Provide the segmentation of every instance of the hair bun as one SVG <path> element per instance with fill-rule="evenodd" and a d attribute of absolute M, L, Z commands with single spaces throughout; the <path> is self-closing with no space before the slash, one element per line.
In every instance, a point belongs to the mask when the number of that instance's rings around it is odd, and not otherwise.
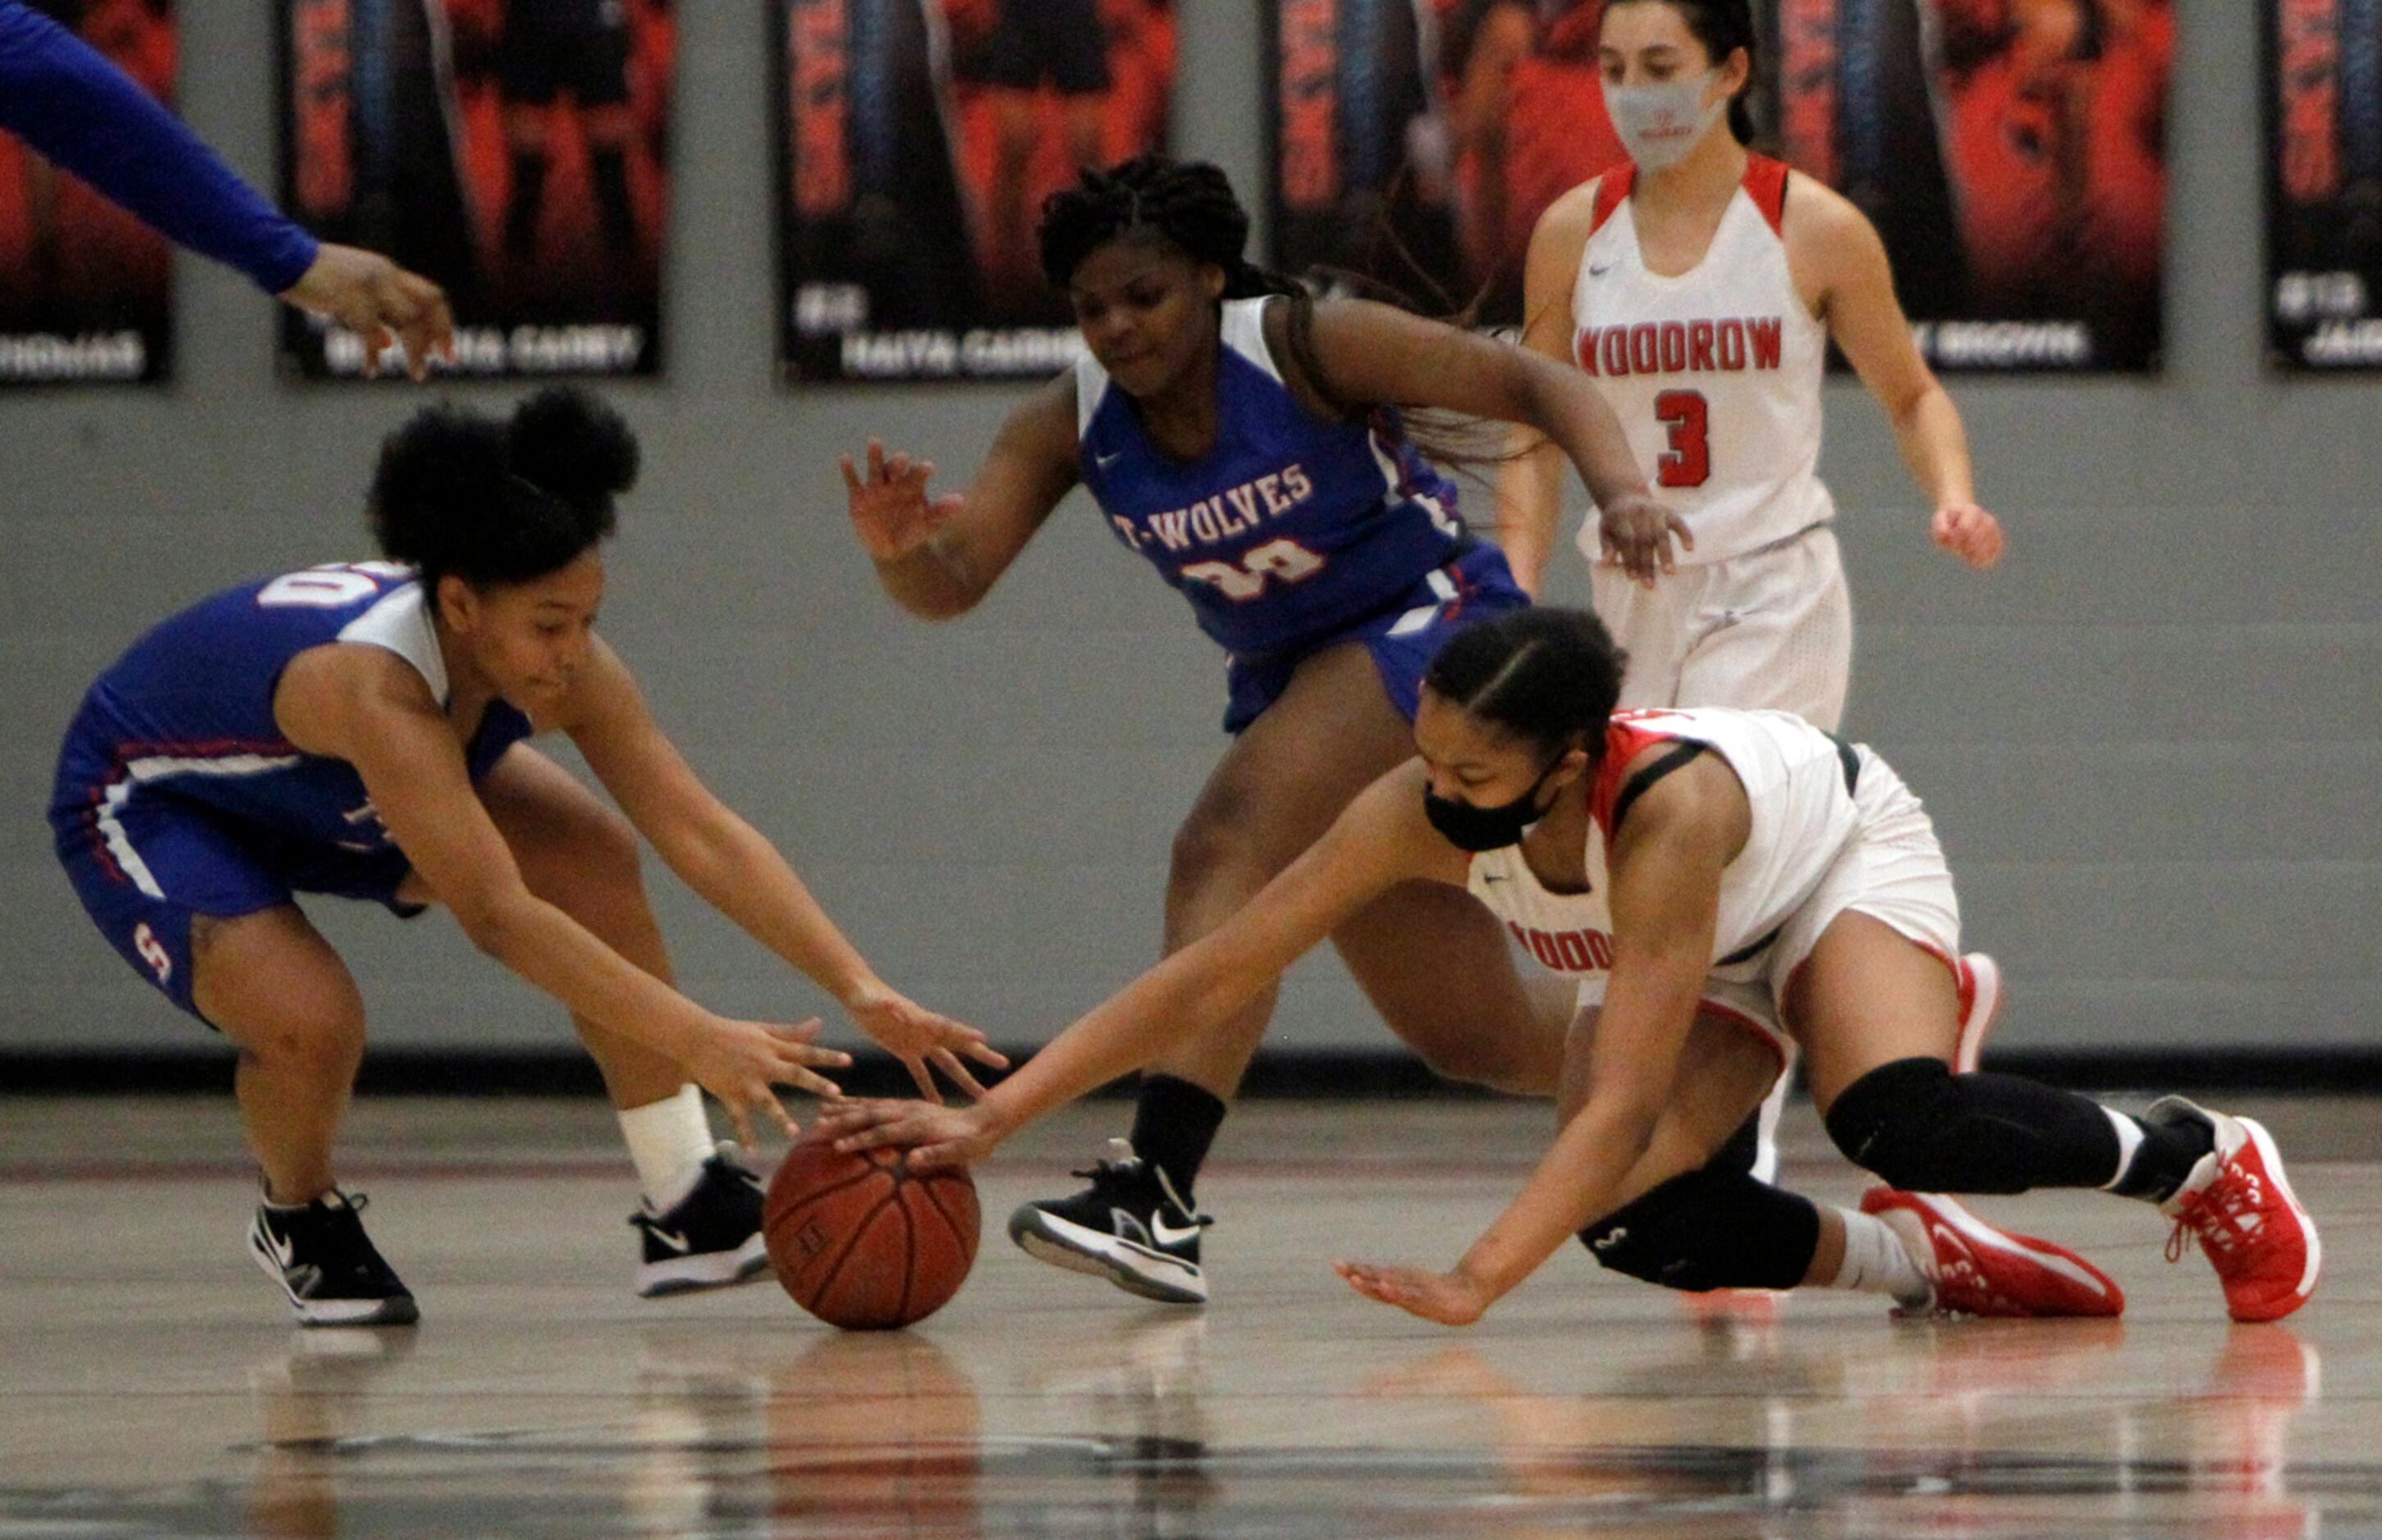
<path fill-rule="evenodd" d="M 597 396 L 575 387 L 554 387 L 539 391 L 515 410 L 508 433 L 510 471 L 546 492 L 582 507 L 603 506 L 635 484 L 641 457 L 634 435 L 619 413 Z"/>

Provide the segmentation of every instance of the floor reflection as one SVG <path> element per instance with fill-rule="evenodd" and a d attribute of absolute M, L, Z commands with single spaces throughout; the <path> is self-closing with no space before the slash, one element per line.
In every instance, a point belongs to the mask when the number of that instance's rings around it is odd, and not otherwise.
<path fill-rule="evenodd" d="M 255 1413 L 244 1484 L 48 1507 L 0 1498 L 0 1534 L 44 1521 L 112 1535 L 239 1532 L 274 1540 L 323 1540 L 348 1534 L 970 1537 L 997 1536 L 1489 1535 L 1893 1536 L 2178 1532 L 2233 1540 L 2316 1534 L 2328 1514 L 2352 1524 L 2382 1519 L 2382 1464 L 2291 1464 L 2292 1420 L 2321 1393 L 2316 1349 L 2282 1325 L 2232 1327 L 2200 1370 L 2148 1360 L 2180 1394 L 2114 1398 L 2109 1385 L 2148 1382 L 2121 1322 L 1901 1324 L 1872 1331 L 1811 1329 L 1781 1321 L 1774 1300 L 1699 1301 L 1685 1318 L 1514 1354 L 1514 1345 L 1437 1344 L 1369 1373 L 1328 1342 L 1283 1354 L 1268 1382 L 1215 1386 L 1204 1317 L 1170 1312 L 1127 1317 L 1027 1359 L 987 1353 L 972 1370 L 965 1341 L 905 1333 L 762 1338 L 695 1327 L 645 1333 L 612 1398 L 575 1398 L 566 1419 L 487 1426 L 451 1374 L 423 1374 L 413 1333 L 304 1333 L 249 1375 Z M 1268 1395 L 1291 1398 L 1308 1422 L 1306 1435 L 1259 1440 L 1233 1431 Z"/>

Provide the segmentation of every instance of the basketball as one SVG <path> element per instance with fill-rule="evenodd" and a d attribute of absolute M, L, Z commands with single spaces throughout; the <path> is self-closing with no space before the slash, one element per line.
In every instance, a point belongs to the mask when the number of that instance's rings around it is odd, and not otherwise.
<path fill-rule="evenodd" d="M 809 1139 L 795 1144 L 775 1172 L 767 1193 L 764 1225 L 767 1246 L 782 1287 L 804 1310 L 830 1324 L 852 1330 L 894 1329 L 923 1320 L 949 1301 L 965 1280 L 976 1251 L 981 1217 L 974 1180 L 963 1170 L 917 1175 L 905 1168 L 903 1151 L 885 1149 L 840 1154 L 827 1140 Z"/>

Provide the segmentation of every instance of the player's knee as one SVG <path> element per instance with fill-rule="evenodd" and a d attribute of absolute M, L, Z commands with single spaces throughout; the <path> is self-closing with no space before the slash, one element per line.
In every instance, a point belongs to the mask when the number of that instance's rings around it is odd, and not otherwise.
<path fill-rule="evenodd" d="M 1818 1213 L 1806 1200 L 1765 1186 L 1740 1173 L 1708 1167 L 1674 1177 L 1581 1231 L 1578 1238 L 1601 1264 L 1610 1270 L 1674 1289 L 1695 1292 L 1725 1287 L 1790 1288 L 1801 1281 L 1818 1239 Z"/>
<path fill-rule="evenodd" d="M 1199 801 L 1177 831 L 1170 853 L 1170 886 L 1178 893 L 1196 893 L 1234 875 L 1255 870 L 1264 865 L 1246 799 L 1234 793 L 1211 788 Z"/>
<path fill-rule="evenodd" d="M 362 1058 L 364 1046 L 364 1014 L 360 997 L 322 1002 L 314 1011 L 246 1025 L 235 1034 L 242 1053 L 273 1072 L 313 1079 L 350 1079 Z"/>
<path fill-rule="evenodd" d="M 1519 1094 L 1546 1094 L 1546 1076 L 1526 1062 L 1507 1043 L 1485 1040 L 1473 1022 L 1470 1029 L 1413 1034 L 1401 1033 L 1434 1075 L 1445 1080 Z"/>
<path fill-rule="evenodd" d="M 1972 1127 L 1950 1066 L 1939 1059 L 1917 1056 L 1890 1062 L 1865 1074 L 1837 1096 L 1823 1118 L 1832 1140 L 1849 1159 L 1896 1188 L 1920 1191 L 1977 1190 L 1970 1180 L 1975 1159 L 1971 1141 L 1990 1131 Z"/>
<path fill-rule="evenodd" d="M 1434 1076 L 1456 1083 L 1490 1086 L 1497 1082 L 1504 1066 L 1497 1054 L 1460 1033 L 1402 1034 Z"/>

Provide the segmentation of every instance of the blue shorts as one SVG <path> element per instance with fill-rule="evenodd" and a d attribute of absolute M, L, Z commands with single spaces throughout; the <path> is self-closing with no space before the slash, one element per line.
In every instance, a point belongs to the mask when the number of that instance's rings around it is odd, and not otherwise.
<path fill-rule="evenodd" d="M 100 785 L 108 761 L 104 750 L 91 752 L 99 739 L 71 734 L 49 815 L 58 858 L 87 913 L 121 956 L 182 1010 L 204 1021 L 193 999 L 192 926 L 197 918 L 231 918 L 291 905 L 301 892 L 376 903 L 407 918 L 424 909 L 399 897 L 411 863 L 394 844 L 363 852 L 276 836 L 197 803 L 167 795 L 134 795 L 115 807 L 106 831 L 91 815 L 93 797 L 82 788 Z M 483 734 L 466 757 L 473 784 L 485 779 L 521 733 L 497 730 Z"/>
<path fill-rule="evenodd" d="M 1283 693 L 1300 662 L 1328 647 L 1353 641 L 1367 646 L 1392 705 L 1410 722 L 1418 711 L 1421 681 L 1441 646 L 1474 622 L 1529 606 L 1529 598 L 1515 581 L 1502 550 L 1490 543 L 1470 541 L 1448 564 L 1430 572 L 1391 603 L 1368 617 L 1302 647 L 1258 657 L 1234 655 L 1228 665 L 1229 705 L 1223 725 L 1228 733 L 1240 733 Z"/>

